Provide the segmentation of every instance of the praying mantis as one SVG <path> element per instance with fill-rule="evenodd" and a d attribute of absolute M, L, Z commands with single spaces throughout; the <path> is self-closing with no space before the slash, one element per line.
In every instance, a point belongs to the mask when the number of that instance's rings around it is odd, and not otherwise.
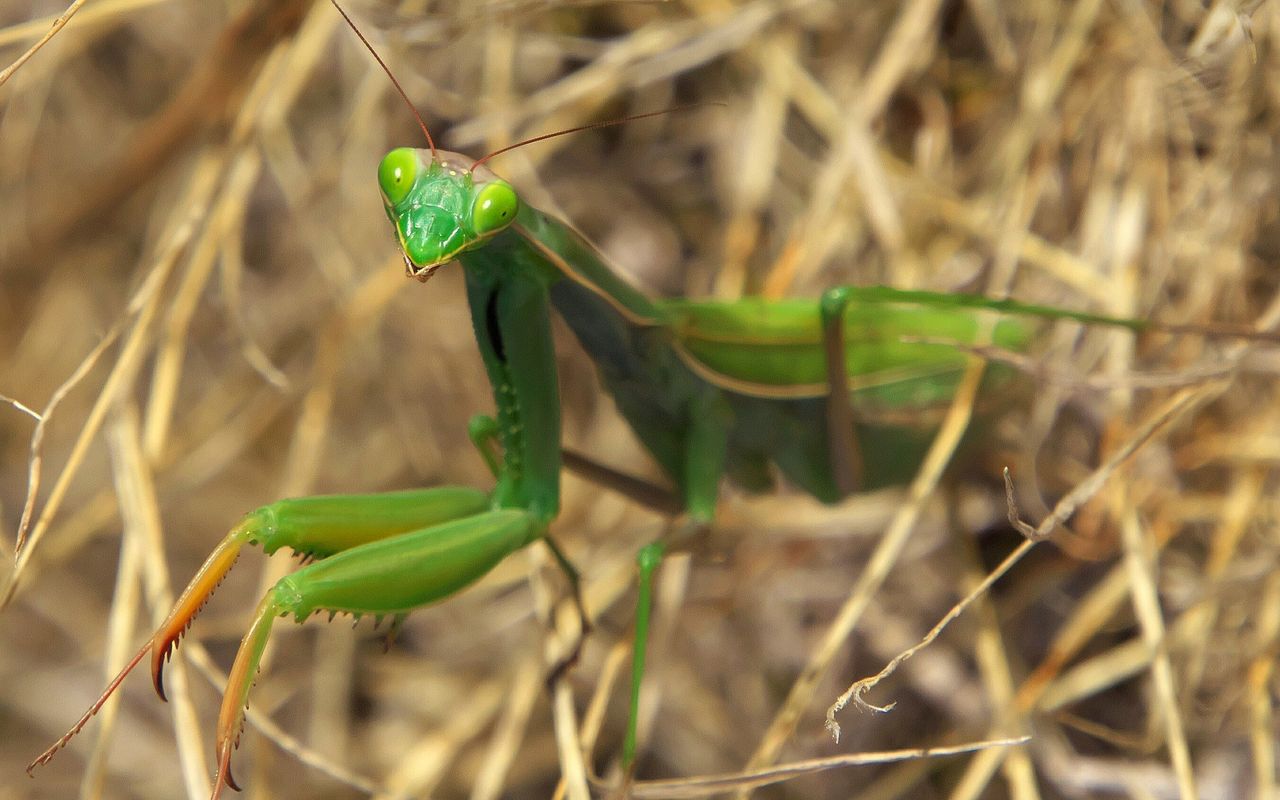
<path fill-rule="evenodd" d="M 530 206 L 485 163 L 436 148 L 423 125 L 429 149 L 393 149 L 377 168 L 381 192 L 410 276 L 422 280 L 454 260 L 464 269 L 476 341 L 493 389 L 497 416 L 476 418 L 471 433 L 497 480 L 494 490 L 448 487 L 385 494 L 315 497 L 281 501 L 249 514 L 215 549 L 162 626 L 123 673 L 150 654 L 155 688 L 163 697 L 162 666 L 181 634 L 247 543 L 271 553 L 285 546 L 317 561 L 279 582 L 263 600 L 236 657 L 218 725 L 216 796 L 233 781 L 229 767 L 256 667 L 276 617 L 328 612 L 399 616 L 462 591 L 513 552 L 542 540 L 571 577 L 574 571 L 547 533 L 559 511 L 561 466 L 560 405 L 549 323 L 552 308 L 562 316 L 597 364 L 602 382 L 668 479 L 679 508 L 697 523 L 711 522 L 724 476 L 750 491 L 767 489 L 774 469 L 818 500 L 833 502 L 860 488 L 904 480 L 904 473 L 862 463 L 860 455 L 893 445 L 908 466 L 928 441 L 927 412 L 950 397 L 967 356 L 961 345 L 979 345 L 984 315 L 999 316 L 987 333 L 993 346 L 1018 352 L 1030 342 L 1035 320 L 1064 319 L 1143 330 L 1144 322 L 977 297 L 856 286 L 831 289 L 818 301 L 720 303 L 650 299 L 629 286 L 568 225 Z M 641 552 L 646 575 L 657 565 L 660 547 Z M 1009 377 L 997 371 L 986 379 L 990 389 Z M 634 738 L 624 749 L 624 762 L 634 760 Z"/>

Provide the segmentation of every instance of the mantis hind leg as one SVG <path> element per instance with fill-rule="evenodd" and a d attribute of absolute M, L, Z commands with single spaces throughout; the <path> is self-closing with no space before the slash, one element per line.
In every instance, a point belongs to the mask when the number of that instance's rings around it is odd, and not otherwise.
<path fill-rule="evenodd" d="M 640 692 L 645 666 L 651 614 L 653 576 L 663 557 L 664 547 L 661 542 L 654 542 L 641 549 L 637 556 L 639 573 L 633 654 L 628 724 L 623 744 L 621 765 L 623 774 L 629 778 L 634 767 L 637 750 L 637 732 Z"/>
<path fill-rule="evenodd" d="M 826 418 L 829 441 L 828 449 L 832 476 L 837 490 L 841 496 L 855 492 L 864 482 L 864 469 L 856 433 L 855 418 L 850 397 L 848 373 L 846 366 L 846 345 L 844 331 L 844 319 L 850 296 L 850 287 L 837 287 L 825 291 L 820 302 L 820 313 L 824 358 L 826 366 L 828 390 L 826 401 Z"/>
<path fill-rule="evenodd" d="M 688 425 L 685 431 L 683 485 L 687 513 L 696 528 L 701 529 L 710 523 L 713 517 L 728 450 L 729 431 L 734 421 L 732 409 L 719 390 L 708 389 L 703 395 L 693 400 L 688 410 Z M 660 540 L 643 547 L 636 556 L 639 575 L 636 607 L 628 722 L 622 752 L 622 771 L 629 777 L 635 763 L 640 692 L 645 670 L 651 617 L 653 577 L 664 556 L 665 544 Z"/>

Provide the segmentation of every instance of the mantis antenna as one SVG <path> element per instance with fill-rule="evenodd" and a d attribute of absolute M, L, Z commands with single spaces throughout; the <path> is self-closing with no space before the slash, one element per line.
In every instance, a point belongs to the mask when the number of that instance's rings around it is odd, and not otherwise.
<path fill-rule="evenodd" d="M 430 147 L 433 162 L 438 161 L 436 147 L 432 137 L 421 115 L 389 68 L 371 44 L 354 23 L 347 13 L 336 0 L 330 1 L 372 55 L 387 75 L 398 92 L 415 117 Z"/>
<path fill-rule="evenodd" d="M 627 116 L 621 118 L 587 124 L 536 136 L 496 150 L 473 162 L 468 171 L 472 172 L 479 166 L 496 156 L 527 145 L 553 138 L 578 132 L 628 123 L 634 121 L 681 111 L 707 104 L 693 104 Z M 438 160 L 437 151 L 433 139 L 423 118 L 385 62 L 342 7 L 336 0 L 330 1 L 383 70 L 415 117 L 431 149 L 433 162 Z"/>
<path fill-rule="evenodd" d="M 587 124 L 532 137 L 501 148 L 490 153 L 473 162 L 469 171 L 474 172 L 475 168 L 497 156 L 527 145 L 553 138 L 579 132 L 629 123 L 635 121 L 684 111 L 708 105 L 724 105 L 719 103 L 696 103 L 696 104 L 677 106 L 655 111 L 648 112 Z"/>

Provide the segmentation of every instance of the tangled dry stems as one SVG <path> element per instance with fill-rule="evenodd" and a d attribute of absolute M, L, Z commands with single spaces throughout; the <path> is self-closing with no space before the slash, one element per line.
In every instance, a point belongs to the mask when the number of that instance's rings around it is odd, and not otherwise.
<path fill-rule="evenodd" d="M 0 89 L 0 392 L 39 412 L 111 330 L 121 335 L 67 392 L 42 433 L 39 496 L 14 598 L 0 616 L 1 796 L 65 797 L 83 780 L 122 797 L 168 797 L 208 779 L 213 690 L 173 670 L 174 718 L 130 686 L 118 719 L 99 721 L 99 743 L 19 784 L 21 765 L 79 715 L 111 670 L 164 609 L 164 599 L 243 511 L 285 495 L 486 481 L 464 431 L 469 414 L 490 407 L 456 273 L 443 269 L 426 288 L 404 282 L 371 175 L 387 147 L 419 142 L 413 119 L 328 5 L 252 2 L 230 15 L 215 4 L 102 1 L 86 8 Z M 446 147 L 480 154 L 527 135 L 674 104 L 715 103 L 685 114 L 554 140 L 494 163 L 533 203 L 566 216 L 655 294 L 810 296 L 839 281 L 987 292 L 1084 309 L 1190 323 L 1265 319 L 1276 290 L 1277 11 L 1274 4 L 1106 4 L 674 0 L 663 3 L 509 1 L 351 5 Z M 902 492 L 864 496 L 829 510 L 799 497 L 725 498 L 721 524 L 665 569 L 642 775 L 655 778 L 733 772 L 747 764 L 1031 734 L 1033 743 L 962 758 L 820 773 L 760 796 L 1065 797 L 1146 790 L 1157 796 L 1260 797 L 1274 791 L 1273 655 L 1280 622 L 1274 489 L 1276 358 L 1267 348 L 1056 326 L 1033 359 L 1034 394 L 990 426 L 986 456 L 956 466 L 904 521 Z M 627 639 L 633 552 L 661 530 L 662 520 L 571 478 L 559 532 L 587 576 L 587 598 L 601 620 L 570 683 L 550 702 L 540 686 L 547 605 L 562 593 L 537 553 L 513 560 L 473 592 L 411 617 L 388 657 L 364 626 L 285 626 L 256 694 L 241 779 L 293 796 L 547 796 L 562 772 L 551 707 L 580 715 L 602 771 L 618 749 L 622 691 L 604 693 Z M 850 680 L 873 674 L 917 639 L 1021 541 L 1005 528 L 1000 466 L 1011 464 L 1023 512 L 1035 522 L 1182 392 L 1197 399 L 1093 490 L 1052 543 L 1040 544 L 956 623 L 871 694 L 891 715 L 845 713 L 838 747 L 822 732 L 822 711 Z M 562 337 L 567 441 L 633 472 L 654 475 L 572 342 Z M 201 622 L 184 649 L 205 675 L 227 662 L 248 610 L 287 562 L 239 567 Z M 0 408 L 0 545 L 11 560 L 28 484 L 32 416 Z M 0 63 L 9 64 L 48 26 L 26 23 L 48 4 L 15 3 L 0 18 Z M 777 719 L 790 694 L 798 716 Z"/>

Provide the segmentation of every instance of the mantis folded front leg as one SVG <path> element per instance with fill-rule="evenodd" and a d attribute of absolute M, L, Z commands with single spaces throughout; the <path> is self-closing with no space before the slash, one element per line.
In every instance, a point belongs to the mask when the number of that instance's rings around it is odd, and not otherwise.
<path fill-rule="evenodd" d="M 321 496 L 281 501 L 249 513 L 214 550 L 178 600 L 168 617 L 73 729 L 34 761 L 29 769 L 46 762 L 76 734 L 149 651 L 155 691 L 164 699 L 162 676 L 164 662 L 211 593 L 233 565 L 243 545 L 260 545 L 268 555 L 284 546 L 317 561 L 280 580 L 264 597 L 244 638 L 229 677 L 217 728 L 218 771 L 213 792 L 217 797 L 223 781 L 235 787 L 228 764 L 243 723 L 243 712 L 262 652 L 276 616 L 292 616 L 299 622 L 318 612 L 397 616 L 455 593 L 488 572 L 505 557 L 543 535 L 546 526 L 530 513 L 515 509 L 493 509 L 491 494 L 459 486 L 378 494 Z"/>

